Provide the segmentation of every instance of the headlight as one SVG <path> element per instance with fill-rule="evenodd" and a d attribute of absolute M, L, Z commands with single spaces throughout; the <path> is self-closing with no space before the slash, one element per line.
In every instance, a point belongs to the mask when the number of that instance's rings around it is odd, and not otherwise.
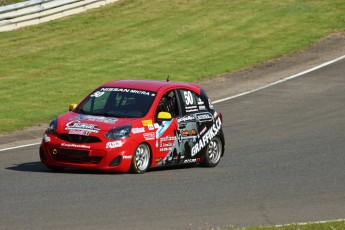
<path fill-rule="evenodd" d="M 57 118 L 56 118 L 52 120 L 51 120 L 50 124 L 47 130 L 48 133 L 55 133 L 57 130 Z"/>
<path fill-rule="evenodd" d="M 131 128 L 132 128 L 131 125 L 125 125 L 127 126 L 122 126 L 111 130 L 105 134 L 105 136 L 106 138 L 114 140 L 126 138 L 130 136 Z"/>

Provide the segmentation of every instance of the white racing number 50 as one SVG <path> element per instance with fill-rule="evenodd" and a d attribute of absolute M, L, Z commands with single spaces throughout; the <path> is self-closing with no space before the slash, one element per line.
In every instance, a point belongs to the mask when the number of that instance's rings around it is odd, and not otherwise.
<path fill-rule="evenodd" d="M 193 105 L 194 103 L 193 96 L 191 92 L 189 91 L 184 91 L 185 102 L 187 106 L 189 105 Z"/>

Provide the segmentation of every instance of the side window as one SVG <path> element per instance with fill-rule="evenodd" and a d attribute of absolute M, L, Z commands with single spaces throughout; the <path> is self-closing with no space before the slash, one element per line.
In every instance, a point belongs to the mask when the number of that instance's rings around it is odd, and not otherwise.
<path fill-rule="evenodd" d="M 180 95 L 182 103 L 182 107 L 184 111 L 185 114 L 189 114 L 194 113 L 200 111 L 207 111 L 206 104 L 207 106 L 207 103 L 203 97 L 201 97 L 194 92 L 189 90 L 180 90 Z"/>
<path fill-rule="evenodd" d="M 176 94 L 174 90 L 170 90 L 172 91 L 169 91 L 163 95 L 160 101 L 156 111 L 156 116 L 157 116 L 159 112 L 168 112 L 173 116 L 171 117 L 176 117 L 180 115 L 177 98 Z"/>

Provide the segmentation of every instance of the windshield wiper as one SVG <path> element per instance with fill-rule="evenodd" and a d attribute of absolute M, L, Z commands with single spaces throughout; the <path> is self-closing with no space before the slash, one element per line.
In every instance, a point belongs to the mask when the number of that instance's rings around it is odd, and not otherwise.
<path fill-rule="evenodd" d="M 102 114 L 94 113 L 95 112 L 86 111 L 80 108 L 76 108 L 75 112 L 77 112 L 81 114 L 88 115 L 102 116 Z"/>
<path fill-rule="evenodd" d="M 107 112 L 107 113 L 102 114 L 105 116 L 108 116 L 120 118 L 125 118 L 125 116 L 123 115 L 116 114 Z"/>

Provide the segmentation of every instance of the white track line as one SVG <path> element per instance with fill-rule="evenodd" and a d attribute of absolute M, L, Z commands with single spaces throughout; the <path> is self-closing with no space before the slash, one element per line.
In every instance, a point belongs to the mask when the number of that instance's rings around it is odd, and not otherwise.
<path fill-rule="evenodd" d="M 42 144 L 40 143 L 33 143 L 31 144 L 30 144 L 18 146 L 8 148 L 0 149 L 0 152 L 10 150 L 21 148 L 32 146 Z"/>
<path fill-rule="evenodd" d="M 252 90 L 242 93 L 229 97 L 224 98 L 219 100 L 213 101 L 213 104 L 215 104 L 229 100 L 242 96 L 261 90 L 278 84 L 284 82 L 301 76 L 306 74 L 324 67 L 334 63 L 341 60 L 345 58 L 345 55 L 342 56 L 312 68 L 296 74 L 277 81 L 258 88 L 253 90 Z M 41 143 L 35 143 L 31 144 L 13 147 L 10 148 L 0 149 L 0 152 L 3 151 L 11 150 L 15 149 L 22 148 L 30 146 L 38 145 Z"/>
<path fill-rule="evenodd" d="M 273 227 L 279 228 L 284 227 L 295 226 L 293 225 L 301 226 L 311 224 L 326 224 L 332 222 L 341 222 L 345 221 L 345 219 L 339 219 L 337 220 L 320 221 L 313 222 L 299 223 L 288 224 L 280 225 L 276 225 Z"/>
<path fill-rule="evenodd" d="M 345 55 L 342 56 L 337 58 L 322 64 L 312 68 L 296 74 L 282 79 L 272 83 L 266 85 L 253 90 L 252 90 L 242 93 L 219 100 L 213 101 L 213 105 L 214 104 L 226 101 L 232 99 L 249 94 L 266 88 L 273 86 L 286 81 L 296 78 L 311 72 L 317 70 L 334 63 L 341 60 L 345 58 Z"/>

